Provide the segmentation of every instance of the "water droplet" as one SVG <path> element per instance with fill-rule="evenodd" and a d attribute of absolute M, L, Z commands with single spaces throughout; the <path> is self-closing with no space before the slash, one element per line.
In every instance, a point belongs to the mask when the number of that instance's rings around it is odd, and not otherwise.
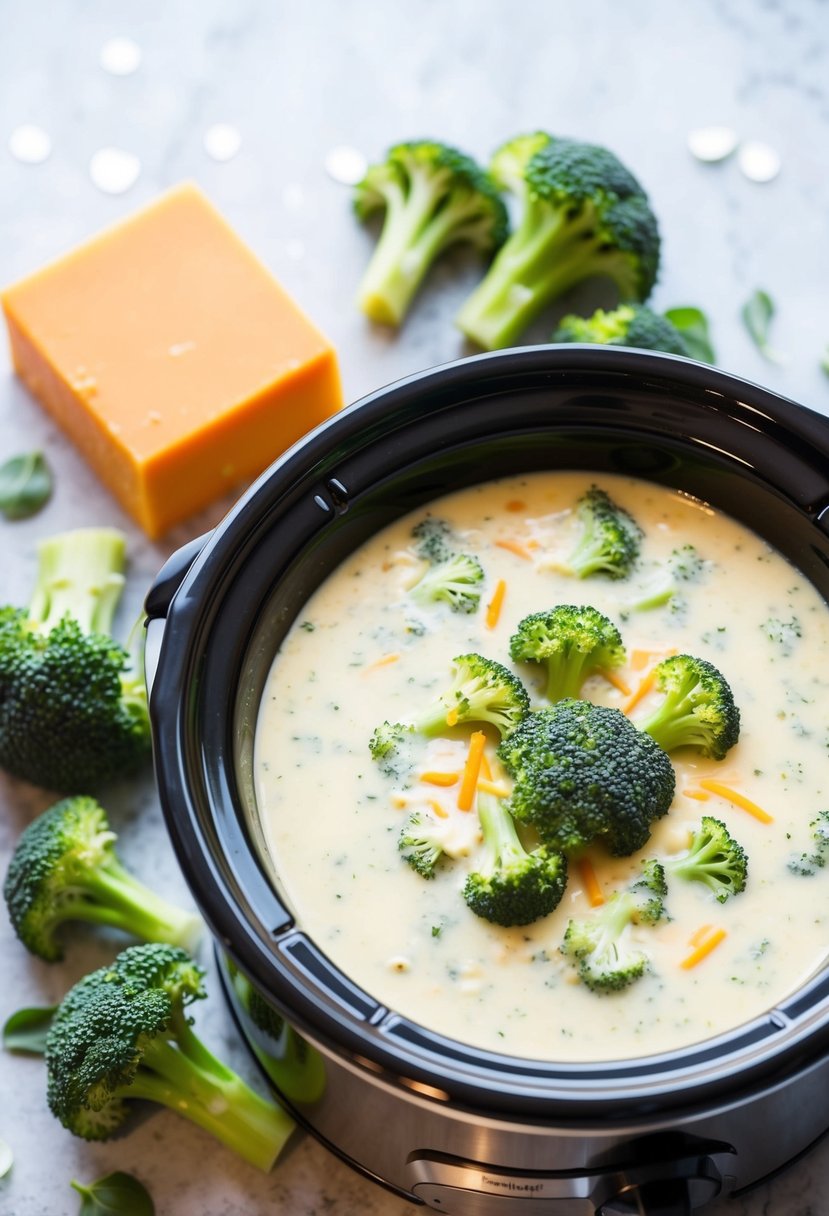
<path fill-rule="evenodd" d="M 142 49 L 131 37 L 117 36 L 106 41 L 102 46 L 99 53 L 99 63 L 102 69 L 112 75 L 119 76 L 127 76 L 133 74 L 141 64 L 142 58 Z"/>
<path fill-rule="evenodd" d="M 205 132 L 203 138 L 204 149 L 211 158 L 219 162 L 226 162 L 236 156 L 240 149 L 242 141 L 240 133 L 236 127 L 226 123 L 218 123 L 209 127 Z"/>
<path fill-rule="evenodd" d="M 688 147 L 694 157 L 701 161 L 713 163 L 724 160 L 733 153 L 737 145 L 738 139 L 736 132 L 731 127 L 721 126 L 711 126 L 690 131 L 688 138 Z"/>
<path fill-rule="evenodd" d="M 781 165 L 780 155 L 769 145 L 760 141 L 747 141 L 739 148 L 738 163 L 742 172 L 749 180 L 759 183 L 765 183 L 774 179 L 780 171 Z"/>
<path fill-rule="evenodd" d="M 105 193 L 120 194 L 128 190 L 137 180 L 141 170 L 141 162 L 135 155 L 115 147 L 106 147 L 96 152 L 90 160 L 89 169 L 90 176 L 96 187 Z"/>
<path fill-rule="evenodd" d="M 367 159 L 359 150 L 349 146 L 339 146 L 332 149 L 325 158 L 325 168 L 330 177 L 341 184 L 354 185 L 361 181 L 367 171 Z"/>
<path fill-rule="evenodd" d="M 47 159 L 51 153 L 52 147 L 51 139 L 45 130 L 33 124 L 22 124 L 13 130 L 9 139 L 8 147 L 13 157 L 23 163 L 35 165 L 41 163 Z"/>

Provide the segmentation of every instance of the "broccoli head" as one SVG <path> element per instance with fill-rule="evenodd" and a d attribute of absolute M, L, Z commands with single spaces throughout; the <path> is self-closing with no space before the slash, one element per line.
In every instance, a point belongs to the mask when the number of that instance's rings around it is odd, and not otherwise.
<path fill-rule="evenodd" d="M 683 336 L 670 320 L 642 304 L 623 304 L 611 311 L 597 310 L 589 319 L 572 314 L 565 316 L 552 336 L 552 343 L 577 343 L 602 344 L 655 350 L 690 357 L 690 352 Z"/>
<path fill-rule="evenodd" d="M 35 589 L 29 609 L 0 608 L 0 765 L 16 776 L 51 789 L 83 794 L 107 779 L 132 771 L 149 755 L 150 735 L 143 674 L 135 671 L 126 650 L 114 642 L 109 632 L 123 585 L 124 537 L 114 529 L 92 528 L 63 533 L 41 543 Z"/>
<path fill-rule="evenodd" d="M 810 825 L 812 841 L 812 851 L 804 852 L 798 857 L 793 857 L 788 863 L 788 869 L 793 873 L 801 876 L 810 877 L 825 866 L 829 852 L 829 811 L 824 810 L 820 812 Z"/>
<path fill-rule="evenodd" d="M 523 685 L 516 675 L 498 662 L 474 653 L 458 656 L 453 660 L 454 676 L 452 684 L 426 713 L 416 720 L 414 730 L 426 735 L 439 735 L 458 724 L 485 722 L 492 724 L 504 738 L 516 727 L 529 710 L 529 698 Z"/>
<path fill-rule="evenodd" d="M 411 744 L 414 732 L 412 727 L 401 723 L 391 723 L 387 721 L 375 729 L 369 743 L 369 748 L 372 758 L 376 761 L 384 775 L 401 783 L 408 784 L 414 764 L 414 756 Z"/>
<path fill-rule="evenodd" d="M 723 903 L 730 897 L 743 891 L 746 885 L 748 858 L 742 846 L 730 835 L 726 826 L 722 821 L 710 816 L 704 816 L 693 835 L 689 850 L 680 856 L 665 863 L 668 873 L 687 880 L 703 883 L 712 891 L 719 902 Z"/>
<path fill-rule="evenodd" d="M 570 854 L 601 840 L 614 856 L 628 855 L 640 849 L 648 839 L 652 822 L 666 813 L 672 801 L 676 776 L 667 754 L 646 735 L 636 729 L 620 710 L 567 698 L 546 709 L 529 714 L 499 748 L 497 754 L 515 781 L 508 807 L 517 820 L 533 825 L 545 845 Z"/>
<path fill-rule="evenodd" d="M 567 698 L 577 698 L 585 681 L 597 671 L 615 668 L 625 663 L 626 653 L 619 630 L 608 618 L 591 606 L 560 605 L 550 610 L 533 613 L 522 620 L 510 640 L 510 656 L 513 660 L 537 663 L 546 669 L 546 696 L 552 702 Z"/>
<path fill-rule="evenodd" d="M 663 897 L 665 893 L 664 873 L 659 863 L 648 863 L 642 877 L 627 890 L 615 893 L 588 918 L 570 920 L 561 948 L 563 954 L 575 962 L 581 979 L 592 990 L 599 993 L 617 992 L 624 989 L 644 975 L 651 962 L 647 951 L 631 940 L 630 926 L 636 924 L 654 925 L 664 914 Z"/>
<path fill-rule="evenodd" d="M 662 660 L 654 669 L 655 687 L 666 696 L 658 709 L 646 719 L 636 722 L 636 726 L 648 734 L 668 753 L 682 747 L 694 748 L 709 758 L 722 760 L 739 739 L 740 717 L 730 686 L 716 667 L 708 661 L 687 655 L 676 655 Z"/>
<path fill-rule="evenodd" d="M 437 864 L 446 851 L 447 835 L 447 822 L 434 815 L 416 808 L 407 817 L 399 836 L 398 847 L 403 857 L 416 873 L 425 878 L 434 878 Z"/>
<path fill-rule="evenodd" d="M 51 1110 L 69 1131 L 91 1141 L 112 1137 L 128 1117 L 130 1100 L 146 1100 L 164 1105 L 193 1121 L 252 1164 L 268 1171 L 293 1130 L 293 1123 L 279 1107 L 256 1094 L 234 1072 L 214 1057 L 192 1030 L 187 1007 L 205 996 L 202 970 L 184 950 L 165 945 L 153 944 L 133 947 L 120 954 L 112 964 L 86 976 L 70 990 L 56 1012 L 46 1040 L 47 1096 Z"/>
<path fill-rule="evenodd" d="M 476 611 L 479 605 L 483 587 L 484 571 L 477 558 L 469 554 L 455 553 L 440 561 L 430 564 L 410 590 L 411 597 L 419 604 L 446 603 L 453 612 L 471 613 Z"/>
<path fill-rule="evenodd" d="M 411 535 L 415 543 L 414 549 L 417 556 L 433 565 L 445 561 L 453 556 L 455 551 L 451 527 L 443 520 L 432 516 L 428 516 L 413 527 Z"/>
<path fill-rule="evenodd" d="M 538 133 L 513 139 L 495 153 L 490 167 L 496 180 L 519 196 L 524 209 L 518 226 L 501 249 L 481 284 L 466 301 L 456 320 L 463 333 L 487 350 L 510 345 L 549 303 L 587 278 L 602 276 L 611 279 L 621 300 L 645 301 L 657 276 L 660 246 L 657 223 L 640 183 L 610 151 L 593 145 Z"/>
<path fill-rule="evenodd" d="M 627 605 L 627 611 L 649 611 L 670 604 L 673 612 L 680 611 L 685 602 L 680 592 L 683 584 L 701 580 L 710 564 L 702 558 L 693 544 L 685 544 L 672 551 L 666 563 L 657 570 L 656 576 L 636 600 Z"/>
<path fill-rule="evenodd" d="M 563 568 L 579 578 L 586 578 L 596 574 L 603 574 L 612 579 L 623 579 L 630 573 L 639 555 L 642 533 L 638 525 L 628 513 L 614 502 L 604 490 L 593 485 L 576 503 L 576 515 L 581 530 L 575 545 Z"/>
<path fill-rule="evenodd" d="M 478 813 L 483 832 L 486 857 L 482 868 L 467 875 L 462 896 L 475 915 L 504 927 L 529 924 L 549 914 L 561 900 L 567 882 L 567 863 L 563 854 L 542 846 L 531 852 L 526 851 L 518 836 L 512 817 L 503 802 L 493 795 L 478 791 L 477 798 Z"/>
<path fill-rule="evenodd" d="M 443 143 L 423 140 L 399 144 L 388 150 L 385 161 L 371 167 L 356 188 L 354 207 L 361 221 L 378 211 L 385 212 L 382 232 L 358 292 L 358 305 L 371 320 L 396 326 L 402 322 L 417 290 L 433 262 L 444 249 L 463 241 L 488 254 L 504 243 L 508 227 L 507 213 L 494 181 L 469 156 Z"/>
<path fill-rule="evenodd" d="M 85 795 L 60 801 L 28 825 L 14 850 L 4 884 L 4 894 L 12 924 L 20 940 L 31 952 L 50 962 L 62 958 L 62 949 L 55 932 L 64 922 L 81 921 L 110 925 L 147 941 L 165 942 L 190 948 L 197 942 L 202 927 L 200 919 L 173 906 L 135 879 L 121 864 L 114 849 L 116 834 L 111 830 L 105 811 L 95 800 Z"/>

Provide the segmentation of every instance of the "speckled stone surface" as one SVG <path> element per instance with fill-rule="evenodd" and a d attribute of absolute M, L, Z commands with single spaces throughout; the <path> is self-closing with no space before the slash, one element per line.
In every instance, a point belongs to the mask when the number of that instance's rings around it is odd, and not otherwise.
<path fill-rule="evenodd" d="M 372 243 L 351 217 L 348 191 L 325 175 L 325 155 L 343 143 L 376 158 L 388 143 L 422 134 L 441 136 L 483 157 L 508 135 L 540 127 L 608 144 L 635 170 L 649 190 L 664 234 L 664 267 L 653 300 L 658 307 L 697 303 L 708 311 L 721 365 L 829 414 L 829 380 L 818 364 L 829 339 L 828 4 L 823 0 L 695 0 L 687 4 L 600 0 L 565 5 L 554 0 L 410 0 L 406 5 L 365 0 L 125 0 L 117 6 L 102 0 L 5 0 L 0 9 L 0 282 L 9 283 L 183 178 L 195 178 L 338 347 L 348 400 L 411 372 L 467 353 L 450 319 L 476 277 L 475 261 L 460 252 L 438 267 L 399 336 L 373 330 L 353 308 L 354 290 Z M 265 1178 L 168 1113 L 148 1117 L 117 1142 L 89 1146 L 62 1131 L 46 1110 L 41 1062 L 0 1057 L 0 1133 L 16 1150 L 15 1170 L 0 1186 L 1 1216 L 70 1216 L 78 1207 L 68 1179 L 88 1179 L 117 1168 L 133 1171 L 149 1185 L 162 1216 L 252 1216 L 272 1212 L 310 1216 L 406 1216 L 416 1209 L 356 1175 L 309 1138 L 298 1139 L 275 1171 Z M 156 571 L 173 548 L 221 518 L 223 503 L 157 545 L 144 540 L 95 481 L 79 456 L 14 380 L 4 351 L 0 356 L 0 457 L 42 446 L 58 476 L 54 498 L 40 517 L 17 524 L 0 523 L 3 601 L 25 602 L 33 575 L 33 542 L 61 528 L 106 522 L 125 527 L 130 538 L 130 580 L 119 623 L 126 632 Z M 27 958 L 2 916 L 0 920 L 0 1021 L 21 1005 L 51 1003 L 82 973 L 110 958 L 117 942 L 82 933 L 63 964 L 50 967 Z M 188 898 L 166 838 L 151 777 L 110 789 L 106 800 L 133 869 L 174 897 Z M 829 1142 L 742 1199 L 714 1202 L 710 1216 L 825 1216 L 829 1211 Z M 762 187 L 744 180 L 734 159 L 715 166 L 696 163 L 685 148 L 690 129 L 717 122 L 774 145 L 783 159 L 779 178 Z M 22 827 L 51 800 L 42 790 L 0 779 L 0 868 Z M 779 304 L 773 340 L 788 360 L 770 364 L 754 349 L 738 318 L 741 303 L 759 285 Z M 104 196 L 90 181 L 87 164 L 98 149 L 112 144 L 141 158 L 139 181 L 121 197 Z M 210 1043 L 249 1076 L 255 1075 L 218 998 L 198 1011 L 198 1026 Z M 52 156 L 38 166 L 19 164 L 7 150 L 9 135 L 22 123 L 37 123 L 53 138 Z M 99 66 L 100 47 L 115 34 L 133 37 L 144 52 L 141 67 L 129 77 L 110 77 Z M 239 153 L 225 164 L 208 159 L 203 133 L 215 123 L 233 123 L 243 138 Z M 531 337 L 542 339 L 553 317 Z"/>

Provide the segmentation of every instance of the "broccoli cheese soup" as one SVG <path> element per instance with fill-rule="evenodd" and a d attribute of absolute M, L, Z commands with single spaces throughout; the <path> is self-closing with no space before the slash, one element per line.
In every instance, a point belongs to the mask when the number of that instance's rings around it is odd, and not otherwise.
<path fill-rule="evenodd" d="M 829 788 L 829 611 L 813 586 L 753 532 L 690 496 L 633 479 L 580 473 L 548 473 L 507 479 L 456 492 L 392 524 L 344 561 L 306 604 L 273 662 L 259 711 L 254 754 L 258 808 L 273 870 L 297 922 L 344 972 L 382 1003 L 433 1030 L 478 1047 L 555 1062 L 622 1059 L 678 1048 L 738 1026 L 771 1008 L 824 965 L 829 948 Z M 615 767 L 598 812 L 582 786 L 565 786 L 575 769 L 546 767 L 539 814 L 520 769 L 534 725 L 562 713 L 561 690 L 582 702 L 612 710 L 613 748 L 591 735 L 589 762 Z M 590 607 L 621 637 L 584 672 L 554 673 L 513 640 L 527 617 L 561 606 Z M 689 656 L 725 682 L 725 700 L 714 697 L 716 739 L 653 726 L 667 703 L 670 656 Z M 503 904 L 492 871 L 525 856 L 556 860 L 540 886 Z M 463 677 L 493 671 L 498 663 L 514 678 L 507 704 L 481 721 Z M 561 795 L 581 826 L 550 828 Z M 625 816 L 645 814 L 645 830 L 630 831 Z M 494 846 L 496 820 L 513 844 Z M 454 661 L 472 655 L 473 672 Z"/>

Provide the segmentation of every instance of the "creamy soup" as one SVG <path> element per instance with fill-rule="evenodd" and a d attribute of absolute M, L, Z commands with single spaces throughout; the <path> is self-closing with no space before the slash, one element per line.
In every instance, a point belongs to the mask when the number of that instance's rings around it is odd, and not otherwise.
<path fill-rule="evenodd" d="M 553 472 L 503 480 L 453 494 L 389 526 L 347 559 L 308 602 L 275 659 L 260 709 L 255 748 L 258 805 L 273 868 L 298 923 L 341 969 L 377 999 L 426 1027 L 473 1045 L 531 1058 L 567 1061 L 620 1059 L 682 1047 L 739 1025 L 771 1008 L 823 966 L 829 950 L 829 867 L 807 877 L 794 874 L 787 863 L 811 849 L 810 821 L 829 806 L 829 611 L 811 584 L 754 533 L 687 495 L 626 478 Z M 543 704 L 541 668 L 509 662 L 509 638 L 524 615 L 560 604 L 592 604 L 619 625 L 630 660 L 613 683 L 595 674 L 582 690 L 583 698 L 612 707 L 625 707 L 653 663 L 672 650 L 708 659 L 726 675 L 742 714 L 741 740 L 720 763 L 686 750 L 672 754 L 677 780 L 673 804 L 635 858 L 613 858 L 594 846 L 588 858 L 606 896 L 632 881 L 645 857 L 668 859 L 684 851 L 703 814 L 721 819 L 749 856 L 747 889 L 721 904 L 702 883 L 670 879 L 666 917 L 654 926 L 634 925 L 627 931 L 650 958 L 647 974 L 622 992 L 601 995 L 587 988 L 560 948 L 569 920 L 592 915 L 586 876 L 572 863 L 567 888 L 556 911 L 526 927 L 503 929 L 474 916 L 460 895 L 467 874 L 481 866 L 483 853 L 477 813 L 458 809 L 458 789 L 418 781 L 399 789 L 369 754 L 369 739 L 378 723 L 412 720 L 451 684 L 453 657 L 475 651 L 513 667 L 538 707 Z M 575 578 L 560 569 L 580 527 L 573 506 L 591 484 L 598 484 L 634 517 L 644 532 L 640 559 L 627 579 Z M 468 614 L 413 602 L 411 587 L 423 567 L 413 550 L 412 529 L 427 513 L 448 521 L 459 548 L 477 556 L 486 574 L 479 611 Z M 414 807 L 434 814 L 435 804 L 452 829 L 452 851 L 428 881 L 413 870 L 397 850 L 401 826 Z M 691 543 L 704 563 L 700 578 L 683 584 L 674 600 L 650 610 L 630 609 L 657 581 L 673 550 Z M 458 727 L 424 746 L 422 770 L 461 771 L 471 730 Z M 500 613 L 486 611 L 501 579 L 506 587 Z M 649 692 L 630 716 L 644 715 L 662 699 Z M 714 936 L 716 945 L 694 963 L 695 949 Z M 725 787 L 722 794 L 700 785 L 711 778 Z M 487 752 L 494 763 L 495 733 Z"/>

